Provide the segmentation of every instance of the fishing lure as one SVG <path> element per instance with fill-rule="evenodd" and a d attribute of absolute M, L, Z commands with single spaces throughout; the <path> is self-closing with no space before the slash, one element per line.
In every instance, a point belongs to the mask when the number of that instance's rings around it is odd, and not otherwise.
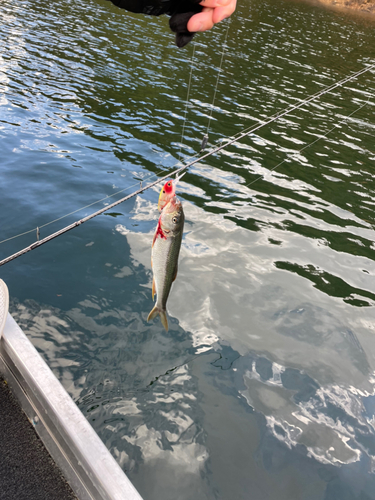
<path fill-rule="evenodd" d="M 167 181 L 162 188 L 159 195 L 158 205 L 158 209 L 160 213 L 163 209 L 171 199 L 175 196 L 176 192 L 176 187 L 178 183 L 185 173 L 185 172 L 180 175 L 176 175 L 176 178 Z"/>

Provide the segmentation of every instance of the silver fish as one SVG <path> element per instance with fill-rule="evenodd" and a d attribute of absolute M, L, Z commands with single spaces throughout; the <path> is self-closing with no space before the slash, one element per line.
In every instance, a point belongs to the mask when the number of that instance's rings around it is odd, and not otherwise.
<path fill-rule="evenodd" d="M 176 279 L 178 267 L 178 258 L 180 250 L 183 232 L 184 220 L 184 214 L 181 202 L 174 195 L 163 209 L 159 218 L 152 245 L 152 254 L 151 261 L 153 273 L 152 294 L 152 299 L 157 293 L 157 300 L 155 305 L 148 316 L 147 321 L 152 319 L 159 315 L 162 323 L 166 331 L 168 331 L 168 323 L 166 311 L 166 304 L 173 281 Z"/>

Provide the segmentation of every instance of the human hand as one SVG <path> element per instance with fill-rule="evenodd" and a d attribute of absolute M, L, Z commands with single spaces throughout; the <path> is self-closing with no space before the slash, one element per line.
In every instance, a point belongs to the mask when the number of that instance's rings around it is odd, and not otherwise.
<path fill-rule="evenodd" d="M 215 24 L 230 16 L 235 11 L 236 5 L 236 0 L 202 0 L 199 4 L 199 0 L 110 0 L 118 7 L 128 10 L 132 12 L 158 16 L 162 14 L 171 15 L 169 23 L 171 29 L 176 35 L 176 46 L 183 47 L 189 43 L 194 36 L 195 32 L 203 31 L 211 29 Z"/>
<path fill-rule="evenodd" d="M 196 14 L 191 17 L 187 25 L 188 32 L 196 32 L 208 30 L 212 28 L 217 23 L 230 16 L 235 10 L 237 0 L 202 0 L 199 4 L 203 6 L 202 12 Z"/>

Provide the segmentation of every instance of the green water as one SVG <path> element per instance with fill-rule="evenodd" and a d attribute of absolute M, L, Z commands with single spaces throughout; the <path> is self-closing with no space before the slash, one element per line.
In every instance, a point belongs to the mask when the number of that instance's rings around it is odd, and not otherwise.
<path fill-rule="evenodd" d="M 145 322 L 152 307 L 150 249 L 157 216 L 158 186 L 0 269 L 12 295 L 10 310 L 145 500 L 240 500 L 367 500 L 375 498 L 375 234 L 374 230 L 375 150 L 375 70 L 371 71 L 190 168 L 179 187 L 186 218 L 178 275 L 168 303 L 170 330 L 166 333 L 159 321 Z M 161 172 L 168 173 L 179 159 L 196 153 L 206 129 L 226 30 L 225 22 L 207 34 L 198 34 L 184 142 L 180 144 L 193 45 L 179 51 L 174 45 L 167 18 L 147 18 L 125 13 L 104 0 L 46 2 L 3 0 L 0 5 L 0 49 L 1 241 L 42 225 L 121 190 L 127 190 L 41 229 L 41 238 L 123 196 Z M 233 16 L 211 124 L 210 145 L 236 133 L 375 62 L 375 21 L 366 17 L 325 10 L 315 6 L 276 0 L 243 2 Z M 0 244 L 1 259 L 36 240 L 34 232 Z"/>

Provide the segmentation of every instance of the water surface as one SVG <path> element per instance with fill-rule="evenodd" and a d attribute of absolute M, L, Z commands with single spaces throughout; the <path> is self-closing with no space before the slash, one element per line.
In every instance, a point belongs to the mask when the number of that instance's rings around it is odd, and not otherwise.
<path fill-rule="evenodd" d="M 190 168 L 180 185 L 186 220 L 178 274 L 168 305 L 170 329 L 166 334 L 159 321 L 145 322 L 152 307 L 150 248 L 157 217 L 157 187 L 1 268 L 1 276 L 11 289 L 11 312 L 145 499 L 189 499 L 366 500 L 374 498 L 375 478 L 375 286 L 374 177 L 375 167 L 374 70 Z M 193 46 L 178 51 L 168 30 L 167 18 L 147 18 L 125 13 L 104 0 L 63 0 L 52 5 L 33 1 L 2 0 L 0 14 L 2 26 L 0 38 L 1 240 L 29 231 L 122 190 L 127 190 L 40 229 L 42 237 L 132 191 L 139 183 L 169 172 L 179 159 L 197 153 L 208 122 L 226 28 L 225 23 L 196 38 L 196 54 L 183 145 L 181 135 Z M 211 125 L 210 144 L 217 143 L 375 61 L 375 21 L 293 2 L 256 1 L 243 3 L 233 17 Z M 34 241 L 36 231 L 0 244 L 1 259 Z"/>

